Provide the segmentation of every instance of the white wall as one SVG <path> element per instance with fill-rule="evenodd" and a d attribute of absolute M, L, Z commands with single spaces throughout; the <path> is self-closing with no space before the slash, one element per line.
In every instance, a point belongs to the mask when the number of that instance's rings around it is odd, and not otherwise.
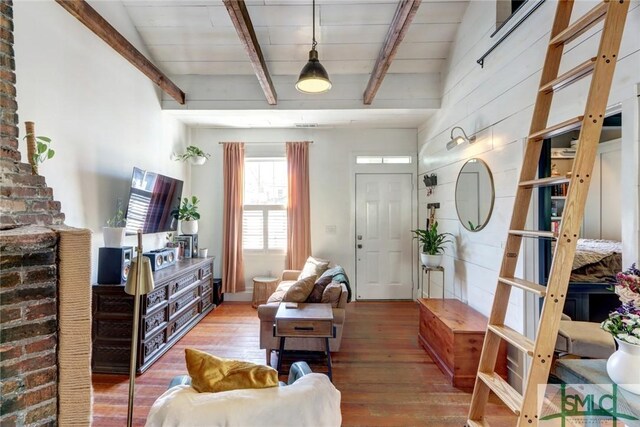
<path fill-rule="evenodd" d="M 54 198 L 61 202 L 67 225 L 88 228 L 93 231 L 93 280 L 96 276 L 97 248 L 103 245 L 101 228 L 114 209 L 117 198 L 127 199 L 132 170 L 136 166 L 185 180 L 185 192 L 189 191 L 189 169 L 185 164 L 169 160 L 172 151 L 183 151 L 188 136 L 185 126 L 161 111 L 159 92 L 151 81 L 54 1 L 15 1 L 14 8 L 17 93 L 21 131 L 24 136 L 23 121 L 35 121 L 37 134 L 51 137 L 57 156 L 41 165 L 40 171 L 54 191 Z M 120 2 L 92 2 L 93 6 L 130 41 L 141 50 L 142 43 Z M 164 233 L 144 237 L 145 250 L 164 246 Z M 21 140 L 22 159 L 26 162 L 26 147 Z M 133 245 L 136 238 L 128 237 L 127 243 Z"/>
<path fill-rule="evenodd" d="M 492 39 L 488 36 L 495 30 L 495 8 L 487 1 L 471 1 L 465 14 L 452 49 L 447 72 L 443 73 L 442 107 L 419 130 L 419 173 L 437 173 L 438 185 L 433 195 L 427 198 L 424 190 L 420 191 L 420 223 L 424 222 L 426 203 L 441 202 L 441 208 L 436 215 L 443 230 L 457 235 L 457 245 L 445 258 L 446 271 L 456 273 L 446 275 L 446 295 L 460 298 L 485 315 L 489 314 L 504 249 L 524 147 L 524 139 L 528 133 L 541 70 L 557 2 L 547 1 L 486 58 L 483 69 L 476 62 L 501 34 Z M 490 166 L 495 180 L 496 198 L 492 216 L 486 228 L 476 233 L 465 230 L 457 220 L 453 196 L 456 177 L 464 162 L 471 157 L 480 157 Z M 636 103 L 636 85 L 640 78 L 640 41 L 636 33 L 640 25 L 640 9 L 638 1 L 633 0 L 627 22 L 608 105 Z M 634 121 L 636 125 L 626 124 L 623 130 L 623 157 L 627 163 L 622 167 L 636 175 L 628 177 L 635 192 L 628 204 L 632 223 L 629 235 L 634 235 L 635 245 L 625 244 L 625 263 L 631 257 L 638 259 L 637 237 L 638 233 L 637 171 L 639 162 L 637 146 L 637 104 L 633 115 L 623 112 L 624 119 Z M 590 79 L 585 79 L 559 93 L 552 107 L 550 125 L 582 113 Z M 566 48 L 560 72 L 566 71 L 596 53 L 599 34 L 592 30 Z M 508 308 L 507 323 L 518 330 L 528 329 L 524 315 L 524 300 L 521 291 L 514 289 Z M 468 134 L 477 134 L 477 142 L 470 146 L 465 144 L 447 152 L 445 146 L 450 139 L 450 132 L 453 126 L 462 126 Z M 525 258 L 521 256 L 517 274 L 533 280 L 535 253 L 530 251 Z M 580 1 L 575 4 L 573 17 L 580 16 L 596 4 L 592 1 Z M 517 371 L 518 360 L 511 359 L 512 371 Z M 534 247 L 528 242 L 527 250 Z"/>
<path fill-rule="evenodd" d="M 366 154 L 381 153 L 415 155 L 417 133 L 416 129 L 377 129 L 373 130 L 359 129 L 348 130 L 340 129 L 214 129 L 194 128 L 191 132 L 191 142 L 212 154 L 212 158 L 203 166 L 193 168 L 193 193 L 202 199 L 200 230 L 201 247 L 208 246 L 210 255 L 216 255 L 215 274 L 220 275 L 223 207 L 222 147 L 219 142 L 239 141 L 258 143 L 267 143 L 309 140 L 314 142 L 310 147 L 310 187 L 312 246 L 313 254 L 342 265 L 351 279 L 355 277 L 354 226 L 354 211 L 353 198 L 355 182 L 353 153 Z M 284 267 L 284 255 L 255 255 L 245 254 L 245 274 L 247 287 L 252 288 L 252 277 L 270 273 L 278 276 Z"/>

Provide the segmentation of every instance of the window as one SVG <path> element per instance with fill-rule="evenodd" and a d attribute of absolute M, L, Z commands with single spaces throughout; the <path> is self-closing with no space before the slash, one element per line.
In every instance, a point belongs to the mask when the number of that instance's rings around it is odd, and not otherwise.
<path fill-rule="evenodd" d="M 356 156 L 356 163 L 359 164 L 411 164 L 412 160 L 411 156 Z"/>
<path fill-rule="evenodd" d="M 243 249 L 249 251 L 285 251 L 287 240 L 287 167 L 285 158 L 279 157 L 275 158 L 258 157 L 254 158 L 245 158 L 244 210 L 243 215 Z"/>

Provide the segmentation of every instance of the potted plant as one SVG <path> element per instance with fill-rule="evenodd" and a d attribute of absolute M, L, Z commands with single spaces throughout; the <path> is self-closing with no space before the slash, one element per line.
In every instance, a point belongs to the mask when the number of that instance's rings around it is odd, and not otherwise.
<path fill-rule="evenodd" d="M 623 304 L 615 311 L 610 313 L 609 317 L 600 325 L 604 330 L 612 334 L 617 344 L 618 349 L 608 358 L 606 366 L 607 372 L 610 378 L 622 388 L 636 394 L 640 394 L 640 271 L 634 263 L 629 270 L 616 274 L 616 280 L 615 291 Z"/>
<path fill-rule="evenodd" d="M 118 248 L 123 246 L 125 231 L 126 220 L 122 204 L 122 200 L 118 199 L 116 207 L 116 211 L 114 215 L 106 221 L 106 225 L 103 229 L 104 243 L 106 247 L 114 247 Z"/>
<path fill-rule="evenodd" d="M 413 237 L 418 239 L 421 246 L 421 261 L 424 266 L 434 268 L 440 266 L 442 261 L 442 255 L 444 251 L 444 245 L 452 241 L 447 237 L 453 235 L 450 233 L 438 233 L 438 223 L 435 221 L 429 229 L 420 229 L 412 230 L 415 236 Z"/>
<path fill-rule="evenodd" d="M 180 226 L 183 234 L 196 234 L 198 231 L 198 220 L 200 219 L 200 215 L 198 212 L 198 206 L 199 200 L 195 195 L 190 198 L 184 198 L 181 205 L 178 210 L 176 218 L 181 221 Z"/>
<path fill-rule="evenodd" d="M 205 163 L 207 159 L 211 156 L 209 153 L 206 153 L 198 147 L 194 146 L 188 146 L 185 153 L 180 155 L 176 155 L 176 159 L 184 161 L 189 160 L 192 164 L 197 165 L 201 165 Z"/>

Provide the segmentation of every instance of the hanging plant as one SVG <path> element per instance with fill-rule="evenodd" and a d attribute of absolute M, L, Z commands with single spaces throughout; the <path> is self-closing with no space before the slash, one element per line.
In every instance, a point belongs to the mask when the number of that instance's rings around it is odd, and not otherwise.
<path fill-rule="evenodd" d="M 192 164 L 200 165 L 204 163 L 212 155 L 204 152 L 200 147 L 193 146 L 187 146 L 185 154 L 175 155 L 175 159 L 185 161 L 190 160 Z"/>

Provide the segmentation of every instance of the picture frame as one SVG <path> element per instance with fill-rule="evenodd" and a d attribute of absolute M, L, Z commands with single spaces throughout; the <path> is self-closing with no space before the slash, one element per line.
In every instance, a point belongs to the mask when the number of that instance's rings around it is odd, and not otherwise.
<path fill-rule="evenodd" d="M 193 238 L 192 236 L 188 235 L 181 235 L 175 237 L 175 241 L 178 242 L 183 242 L 184 248 L 184 258 L 192 258 Z"/>

